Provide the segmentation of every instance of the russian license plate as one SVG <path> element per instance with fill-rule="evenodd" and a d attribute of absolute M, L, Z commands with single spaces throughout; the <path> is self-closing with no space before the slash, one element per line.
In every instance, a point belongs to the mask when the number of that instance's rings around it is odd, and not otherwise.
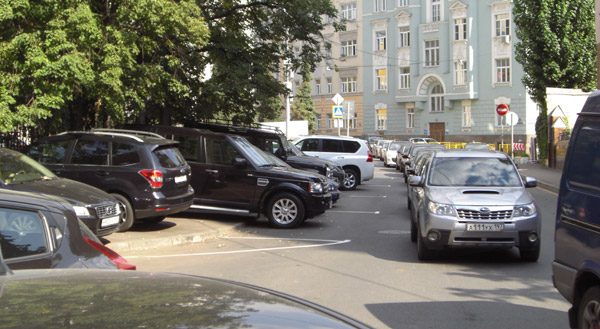
<path fill-rule="evenodd" d="M 503 231 L 504 227 L 504 224 L 502 223 L 479 224 L 473 223 L 468 223 L 467 226 L 467 231 L 492 231 L 494 232 L 499 231 Z"/>
<path fill-rule="evenodd" d="M 180 183 L 185 182 L 187 181 L 187 177 L 186 175 L 182 175 L 180 176 L 176 176 L 174 179 L 175 183 Z"/>
<path fill-rule="evenodd" d="M 112 216 L 114 217 L 110 217 L 102 219 L 101 227 L 106 227 L 119 224 L 120 217 L 118 216 Z"/>

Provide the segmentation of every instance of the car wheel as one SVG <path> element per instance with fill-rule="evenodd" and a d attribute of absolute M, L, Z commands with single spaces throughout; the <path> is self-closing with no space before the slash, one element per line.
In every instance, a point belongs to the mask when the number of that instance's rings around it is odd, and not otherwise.
<path fill-rule="evenodd" d="M 578 321 L 578 328 L 584 329 L 591 328 L 598 328 L 600 325 L 600 286 L 592 286 L 586 290 L 579 306 L 577 319 Z"/>
<path fill-rule="evenodd" d="M 541 243 L 538 242 L 537 246 L 533 249 L 524 250 L 520 249 L 519 248 L 520 256 L 521 260 L 524 261 L 531 262 L 535 262 L 538 260 L 540 253 L 540 247 Z"/>
<path fill-rule="evenodd" d="M 354 190 L 358 184 L 358 175 L 354 169 L 345 169 L 345 177 L 343 183 L 343 190 Z"/>
<path fill-rule="evenodd" d="M 298 197 L 290 193 L 281 193 L 272 197 L 267 206 L 267 216 L 271 225 L 278 228 L 292 228 L 301 224 L 305 218 L 305 212 L 303 203 Z"/>
<path fill-rule="evenodd" d="M 163 221 L 166 217 L 167 216 L 157 216 L 153 217 L 143 218 L 142 220 L 147 223 L 158 223 Z"/>
<path fill-rule="evenodd" d="M 112 196 L 117 200 L 120 210 L 123 214 L 124 222 L 119 225 L 118 230 L 120 232 L 124 232 L 128 230 L 133 226 L 134 222 L 134 211 L 127 197 L 117 193 L 113 193 Z"/>
<path fill-rule="evenodd" d="M 418 259 L 422 261 L 426 260 L 430 260 L 434 258 L 435 256 L 435 252 L 427 248 L 427 247 L 424 242 L 425 237 L 422 237 L 419 226 L 417 226 L 417 253 Z"/>

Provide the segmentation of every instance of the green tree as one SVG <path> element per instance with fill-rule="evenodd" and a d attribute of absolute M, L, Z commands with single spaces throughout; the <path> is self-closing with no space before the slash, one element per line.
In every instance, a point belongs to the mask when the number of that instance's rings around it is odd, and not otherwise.
<path fill-rule="evenodd" d="M 596 53 L 594 19 L 594 0 L 515 0 L 513 13 L 517 36 L 520 40 L 516 45 L 516 60 L 523 65 L 525 74 L 522 80 L 533 99 L 541 109 L 536 125 L 536 130 L 540 153 L 540 159 L 546 159 L 548 150 L 546 88 L 551 87 L 591 90 L 596 87 Z"/>
<path fill-rule="evenodd" d="M 316 113 L 314 103 L 311 97 L 311 85 L 312 79 L 310 65 L 303 65 L 301 72 L 302 77 L 302 81 L 294 98 L 294 101 L 291 107 L 290 116 L 291 120 L 307 120 L 308 122 L 309 133 L 313 134 L 315 131 L 315 121 Z"/>

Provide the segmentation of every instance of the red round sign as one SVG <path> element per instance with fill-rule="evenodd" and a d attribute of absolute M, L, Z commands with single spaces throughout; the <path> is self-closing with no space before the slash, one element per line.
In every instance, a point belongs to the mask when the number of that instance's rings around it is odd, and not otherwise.
<path fill-rule="evenodd" d="M 497 114 L 502 116 L 507 114 L 509 110 L 508 106 L 505 104 L 501 104 L 497 106 L 496 110 Z"/>

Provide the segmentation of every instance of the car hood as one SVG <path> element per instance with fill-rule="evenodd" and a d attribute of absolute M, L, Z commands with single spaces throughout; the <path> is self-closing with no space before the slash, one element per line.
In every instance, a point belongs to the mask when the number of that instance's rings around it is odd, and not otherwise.
<path fill-rule="evenodd" d="M 451 204 L 458 206 L 512 206 L 520 204 L 527 204 L 533 202 L 531 197 L 524 187 L 427 187 L 427 196 L 429 200 L 440 203 Z"/>
<path fill-rule="evenodd" d="M 267 177 L 281 178 L 281 179 L 305 181 L 308 180 L 312 182 L 327 182 L 328 180 L 326 177 L 320 174 L 309 171 L 298 169 L 291 167 L 260 167 L 260 176 L 269 178 Z"/>
<path fill-rule="evenodd" d="M 83 183 L 64 178 L 54 178 L 50 180 L 42 180 L 18 183 L 10 184 L 10 188 L 16 190 L 35 192 L 43 193 L 58 196 L 68 201 L 74 205 L 89 205 L 103 203 L 110 201 L 114 201 L 112 197 L 104 191 Z"/>
<path fill-rule="evenodd" d="M 304 156 L 288 156 L 285 161 L 287 163 L 296 168 L 302 169 L 305 168 L 317 170 L 320 172 L 325 172 L 326 164 L 314 157 Z"/>
<path fill-rule="evenodd" d="M 11 327 L 28 328 L 61 328 L 65 326 L 80 328 L 279 328 L 367 328 L 363 324 L 320 306 L 286 295 L 247 285 L 207 278 L 174 274 L 130 271 L 75 269 L 55 269 L 51 270 L 22 270 L 0 277 L 0 327 L 5 328 Z"/>

